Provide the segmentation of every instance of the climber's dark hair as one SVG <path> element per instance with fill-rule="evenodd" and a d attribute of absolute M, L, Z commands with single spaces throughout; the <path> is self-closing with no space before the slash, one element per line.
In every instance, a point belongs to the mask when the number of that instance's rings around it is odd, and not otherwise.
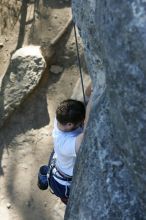
<path fill-rule="evenodd" d="M 64 125 L 68 123 L 78 124 L 78 123 L 82 122 L 85 118 L 85 108 L 84 104 L 80 101 L 75 100 L 71 99 L 67 99 L 67 100 L 62 101 L 57 108 L 56 113 L 56 117 L 60 124 Z"/>

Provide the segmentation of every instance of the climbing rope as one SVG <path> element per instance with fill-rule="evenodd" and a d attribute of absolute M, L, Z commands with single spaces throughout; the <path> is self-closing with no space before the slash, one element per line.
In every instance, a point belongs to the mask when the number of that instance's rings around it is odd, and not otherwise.
<path fill-rule="evenodd" d="M 80 59 L 79 50 L 77 36 L 75 23 L 73 23 L 74 31 L 75 40 L 77 53 L 77 57 L 79 69 L 81 82 L 82 87 L 82 91 L 83 95 L 84 105 L 86 106 L 85 92 L 84 89 L 83 76 L 82 72 Z"/>

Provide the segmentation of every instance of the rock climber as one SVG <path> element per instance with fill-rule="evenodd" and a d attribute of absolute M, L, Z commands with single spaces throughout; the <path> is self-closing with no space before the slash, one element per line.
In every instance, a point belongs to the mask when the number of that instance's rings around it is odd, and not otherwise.
<path fill-rule="evenodd" d="M 71 99 L 69 99 L 60 103 L 56 111 L 56 115 L 53 132 L 54 148 L 53 153 L 51 157 L 49 166 L 52 166 L 50 171 L 49 180 L 49 185 L 54 194 L 61 199 L 64 204 L 67 204 L 70 192 L 70 188 L 72 180 L 74 166 L 76 157 L 83 138 L 84 132 L 84 124 L 86 124 L 88 119 L 90 108 L 91 103 L 91 99 L 90 99 L 86 109 L 86 113 L 85 112 L 85 107 L 83 103 L 79 101 Z M 86 95 L 90 96 L 91 90 L 91 83 L 86 90 Z M 86 114 L 86 118 L 85 115 Z"/>

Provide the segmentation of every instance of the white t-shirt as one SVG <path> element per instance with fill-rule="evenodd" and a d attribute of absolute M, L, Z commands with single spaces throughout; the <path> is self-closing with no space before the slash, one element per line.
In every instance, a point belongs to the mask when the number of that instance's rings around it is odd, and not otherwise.
<path fill-rule="evenodd" d="M 57 125 L 57 121 L 55 118 L 53 133 L 52 133 L 54 141 L 54 148 L 56 160 L 56 166 L 59 170 L 68 175 L 71 176 L 73 175 L 73 170 L 75 162 L 76 157 L 75 146 L 76 137 L 83 132 L 83 128 L 80 127 L 75 130 L 69 132 L 65 132 L 58 129 Z M 60 180 L 55 178 L 57 181 L 63 185 L 66 185 L 65 181 Z"/>

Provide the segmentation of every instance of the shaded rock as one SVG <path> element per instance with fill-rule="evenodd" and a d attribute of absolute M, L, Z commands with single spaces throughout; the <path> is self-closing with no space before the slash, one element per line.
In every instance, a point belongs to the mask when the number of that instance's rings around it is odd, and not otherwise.
<path fill-rule="evenodd" d="M 32 203 L 31 205 L 31 201 L 27 201 L 26 204 L 26 206 L 31 207 Z"/>
<path fill-rule="evenodd" d="M 0 48 L 1 48 L 5 45 L 3 43 L 0 43 Z"/>
<path fill-rule="evenodd" d="M 8 202 L 6 206 L 9 210 L 11 208 L 11 204 L 9 203 Z"/>
<path fill-rule="evenodd" d="M 56 65 L 52 65 L 50 69 L 50 73 L 51 72 L 55 74 L 58 74 L 62 72 L 63 71 L 63 67 Z"/>
<path fill-rule="evenodd" d="M 44 207 L 47 207 L 48 203 L 46 201 L 44 204 Z"/>
<path fill-rule="evenodd" d="M 71 98 L 72 99 L 78 100 L 83 102 L 84 101 L 83 96 L 82 86 L 81 84 L 81 80 L 80 77 L 76 83 L 75 88 L 74 86 L 73 92 Z M 91 80 L 89 75 L 85 75 L 84 73 L 83 79 L 84 91 L 85 91 Z M 88 97 L 85 97 L 86 101 L 88 101 Z"/>
<path fill-rule="evenodd" d="M 12 1 L 1 1 L 0 8 L 1 17 L 0 22 L 0 27 L 1 27 L 0 31 L 1 35 L 5 34 L 6 33 L 13 27 L 15 26 L 13 25 L 17 22 L 19 15 L 21 6 L 22 5 L 15 2 L 17 1 L 13 0 L 10 0 Z"/>
<path fill-rule="evenodd" d="M 57 19 L 59 17 L 56 15 L 54 15 L 54 18 Z"/>
<path fill-rule="evenodd" d="M 10 64 L 6 73 L 2 81 L 1 91 L 0 98 L 0 127 L 1 127 L 6 119 L 23 101 L 32 91 L 38 84 L 42 76 L 46 66 L 45 60 L 44 59 L 38 46 L 29 46 L 20 49 L 15 52 L 12 57 L 11 60 Z"/>
<path fill-rule="evenodd" d="M 69 60 L 71 58 L 68 56 L 64 56 L 64 59 Z"/>

